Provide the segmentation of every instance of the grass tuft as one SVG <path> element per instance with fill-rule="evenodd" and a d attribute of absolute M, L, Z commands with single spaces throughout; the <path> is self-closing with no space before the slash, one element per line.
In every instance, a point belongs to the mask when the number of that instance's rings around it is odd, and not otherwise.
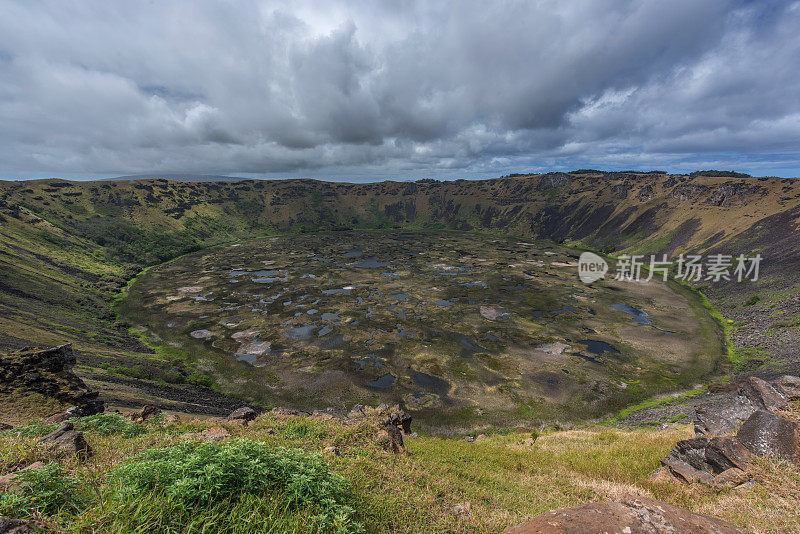
<path fill-rule="evenodd" d="M 96 518 L 111 531 L 216 532 L 252 532 L 275 531 L 276 525 L 282 525 L 282 530 L 305 530 L 342 533 L 361 532 L 363 527 L 353 519 L 356 510 L 347 504 L 349 496 L 346 481 L 341 477 L 332 473 L 318 455 L 310 455 L 299 449 L 272 448 L 263 443 L 242 439 L 223 444 L 189 442 L 174 446 L 147 450 L 130 458 L 108 475 L 114 489 L 110 506 L 102 517 Z"/>

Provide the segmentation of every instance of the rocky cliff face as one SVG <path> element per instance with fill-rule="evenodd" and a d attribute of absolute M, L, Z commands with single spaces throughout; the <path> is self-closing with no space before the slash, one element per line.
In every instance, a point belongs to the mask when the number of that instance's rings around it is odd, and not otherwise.
<path fill-rule="evenodd" d="M 36 392 L 49 397 L 53 397 L 68 405 L 73 405 L 72 412 L 79 416 L 91 415 L 103 411 L 103 403 L 98 398 L 98 393 L 90 390 L 83 381 L 71 369 L 77 363 L 70 344 L 43 350 L 34 350 L 5 354 L 0 354 L 0 393 L 10 393 L 16 389 Z"/>

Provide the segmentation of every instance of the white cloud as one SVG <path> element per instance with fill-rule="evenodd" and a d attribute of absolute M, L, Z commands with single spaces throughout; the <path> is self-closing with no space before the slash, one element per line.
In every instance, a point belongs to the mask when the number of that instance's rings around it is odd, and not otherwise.
<path fill-rule="evenodd" d="M 103 1 L 75 3 L 0 0 L 0 175 L 163 172 L 272 173 L 340 176 L 350 173 L 375 176 L 500 173 L 554 166 L 625 166 L 689 168 L 713 161 L 723 166 L 800 169 L 800 67 L 800 11 L 790 2 L 751 3 L 720 0 L 653 2 L 643 0 L 506 2 L 267 2 L 174 1 L 150 3 Z"/>

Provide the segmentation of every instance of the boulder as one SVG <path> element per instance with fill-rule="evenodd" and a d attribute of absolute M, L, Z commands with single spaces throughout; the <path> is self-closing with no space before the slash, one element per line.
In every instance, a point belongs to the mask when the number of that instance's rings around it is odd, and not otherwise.
<path fill-rule="evenodd" d="M 67 412 L 58 412 L 51 415 L 44 419 L 43 423 L 48 425 L 55 424 L 59 424 L 69 419 L 76 417 L 74 414 Z"/>
<path fill-rule="evenodd" d="M 15 519 L 5 517 L 0 517 L 0 533 L 5 534 L 31 534 L 49 532 L 45 525 L 39 521 Z"/>
<path fill-rule="evenodd" d="M 228 417 L 229 420 L 235 420 L 248 422 L 253 420 L 257 417 L 258 413 L 253 409 L 247 406 L 243 406 L 233 411 Z"/>
<path fill-rule="evenodd" d="M 697 436 L 721 436 L 735 433 L 744 421 L 758 410 L 765 410 L 773 413 L 787 408 L 786 396 L 782 392 L 782 388 L 776 384 L 775 386 L 764 380 L 756 377 L 750 377 L 726 388 L 734 388 L 735 396 L 731 402 L 727 402 L 721 406 L 695 406 L 694 430 Z M 791 379 L 786 383 L 791 387 Z"/>
<path fill-rule="evenodd" d="M 129 414 L 129 418 L 134 422 L 143 423 L 161 414 L 163 412 L 158 408 L 151 405 L 146 405 L 139 409 L 134 411 Z"/>
<path fill-rule="evenodd" d="M 748 474 L 743 470 L 734 467 L 726 470 L 714 477 L 712 484 L 713 488 L 718 490 L 735 488 L 736 487 L 747 482 L 749 478 Z"/>
<path fill-rule="evenodd" d="M 751 453 L 760 456 L 768 456 L 784 458 L 800 465 L 800 423 L 769 412 L 765 410 L 758 410 L 747 419 L 739 430 L 736 437 Z"/>
<path fill-rule="evenodd" d="M 705 462 L 710 466 L 714 473 L 719 474 L 732 468 L 737 468 L 741 470 L 746 469 L 752 458 L 752 454 L 748 450 L 739 440 L 731 436 L 717 437 L 711 439 L 705 449 Z"/>
<path fill-rule="evenodd" d="M 465 517 L 471 515 L 472 510 L 472 506 L 471 502 L 465 502 L 456 504 L 451 508 L 454 514 L 460 517 Z"/>
<path fill-rule="evenodd" d="M 0 431 L 10 430 L 14 428 L 13 426 L 5 423 L 0 423 Z"/>
<path fill-rule="evenodd" d="M 727 435 L 735 432 L 744 420 L 745 420 L 757 409 L 750 400 L 742 396 L 736 396 L 734 400 L 721 407 L 695 406 L 694 428 L 696 436 L 716 436 Z"/>
<path fill-rule="evenodd" d="M 73 425 L 70 421 L 64 421 L 55 431 L 41 439 L 40 443 L 52 451 L 61 454 L 69 456 L 76 456 L 83 461 L 92 454 L 92 450 L 86 441 L 82 432 L 75 431 Z"/>
<path fill-rule="evenodd" d="M 715 476 L 732 469 L 745 470 L 753 455 L 736 437 L 730 436 L 710 438 L 702 437 L 679 441 L 673 450 L 669 452 L 662 461 L 662 465 L 669 470 L 671 475 L 681 481 L 686 483 L 701 482 L 707 484 L 713 484 Z M 664 480 L 664 473 L 661 473 L 657 480 Z"/>
<path fill-rule="evenodd" d="M 774 381 L 773 386 L 777 390 L 788 400 L 795 400 L 800 399 L 800 377 L 785 375 Z"/>
<path fill-rule="evenodd" d="M 785 397 L 768 382 L 757 377 L 749 377 L 739 385 L 739 395 L 747 398 L 758 409 L 774 412 L 787 408 L 787 403 Z"/>
<path fill-rule="evenodd" d="M 747 532 L 731 524 L 718 519 L 697 514 L 689 510 L 652 499 L 640 497 L 631 497 L 618 502 L 604 502 L 592 503 L 551 511 L 535 517 L 527 523 L 505 529 L 503 534 L 561 534 L 604 533 L 649 534 L 668 532 L 687 534 L 743 534 Z"/>
<path fill-rule="evenodd" d="M 384 407 L 378 411 L 378 415 L 382 418 L 380 420 L 383 425 L 391 425 L 400 428 L 405 433 L 409 434 L 413 417 L 398 404 L 396 404 L 390 407 L 384 405 L 380 405 Z"/>
<path fill-rule="evenodd" d="M 74 405 L 75 415 L 80 416 L 91 415 L 102 412 L 104 408 L 102 401 L 98 400 L 98 392 L 89 390 L 85 383 L 71 370 L 77 361 L 71 346 L 67 344 L 42 350 L 36 349 L 25 349 L 21 351 L 0 354 L 0 384 L 9 390 L 18 389 L 36 392 L 55 399 L 65 405 Z"/>

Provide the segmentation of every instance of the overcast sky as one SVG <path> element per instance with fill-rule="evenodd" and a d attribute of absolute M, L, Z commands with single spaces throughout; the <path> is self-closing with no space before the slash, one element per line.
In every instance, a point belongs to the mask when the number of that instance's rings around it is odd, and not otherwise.
<path fill-rule="evenodd" d="M 194 173 L 278 177 L 313 177 L 352 180 L 491 177 L 514 172 L 582 168 L 687 170 L 717 168 L 783 176 L 800 176 L 800 2 L 687 0 L 419 1 L 208 2 L 204 1 L 0 1 L 0 178 L 83 177 L 149 173 Z"/>

